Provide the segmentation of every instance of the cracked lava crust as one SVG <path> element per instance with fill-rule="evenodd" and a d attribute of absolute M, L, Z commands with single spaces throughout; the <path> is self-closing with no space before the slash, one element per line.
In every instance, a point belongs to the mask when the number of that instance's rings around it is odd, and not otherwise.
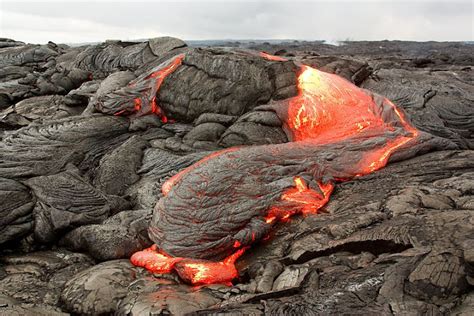
<path fill-rule="evenodd" d="M 233 262 L 254 243 L 267 236 L 275 223 L 286 220 L 296 214 L 314 214 L 327 203 L 336 183 L 353 179 L 370 173 L 384 167 L 394 152 L 401 157 L 410 155 L 410 147 L 415 146 L 421 133 L 409 123 L 402 112 L 388 99 L 359 88 L 342 78 L 301 64 L 298 76 L 298 95 L 289 99 L 273 102 L 263 107 L 276 113 L 280 119 L 290 142 L 282 144 L 231 148 L 213 153 L 170 178 L 162 187 L 164 197 L 157 203 L 149 230 L 149 235 L 156 245 L 134 254 L 130 259 L 134 265 L 143 267 L 154 273 L 168 273 L 175 270 L 183 280 L 192 284 L 226 283 L 239 276 Z M 155 96 L 163 80 L 181 64 L 183 56 L 179 56 L 163 64 L 151 74 L 134 82 L 149 88 L 144 96 L 131 96 L 126 108 L 115 114 L 119 115 L 129 110 L 143 111 L 145 107 L 166 121 L 166 116 L 156 103 Z M 261 53 L 262 57 L 275 62 L 285 61 L 281 58 Z"/>

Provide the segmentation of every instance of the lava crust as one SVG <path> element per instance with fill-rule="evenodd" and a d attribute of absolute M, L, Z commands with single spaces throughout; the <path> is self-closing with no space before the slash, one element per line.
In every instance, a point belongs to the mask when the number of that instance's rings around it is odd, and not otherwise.
<path fill-rule="evenodd" d="M 266 108 L 274 111 L 283 123 L 290 142 L 285 144 L 232 148 L 211 154 L 169 179 L 162 187 L 164 196 L 156 205 L 149 232 L 151 238 L 162 252 L 155 257 L 156 263 L 150 265 L 149 251 L 136 253 L 132 258 L 133 263 L 144 267 L 155 266 L 151 270 L 155 272 L 169 272 L 179 260 L 202 259 L 211 261 L 203 268 L 212 272 L 213 261 L 226 260 L 235 252 L 245 248 L 265 237 L 276 222 L 299 213 L 315 213 L 326 204 L 336 182 L 345 181 L 368 174 L 385 166 L 392 154 L 398 151 L 398 158 L 406 158 L 430 139 L 429 134 L 419 138 L 420 132 L 409 123 L 400 109 L 387 99 L 364 90 L 335 75 L 322 72 L 308 66 L 302 66 L 298 78 L 298 95 L 290 99 L 269 104 Z M 217 269 L 214 275 L 203 278 L 194 277 L 198 272 L 181 268 L 177 270 L 183 279 L 196 283 L 207 283 L 229 281 L 236 275 L 230 272 L 228 280 Z M 284 59 L 263 54 L 263 58 L 284 63 Z M 155 268 L 163 264 L 167 269 Z M 205 266 L 205 262 L 199 261 L 200 265 Z"/>
<path fill-rule="evenodd" d="M 137 42 L 115 41 L 75 46 L 51 43 L 36 45 L 0 38 L 0 315 L 159 315 L 163 314 L 224 315 L 348 315 L 357 313 L 371 315 L 444 314 L 471 315 L 474 307 L 473 281 L 474 141 L 474 45 L 455 42 L 350 41 L 338 46 L 317 42 L 227 42 L 209 47 L 189 46 L 177 38 L 163 37 Z"/>

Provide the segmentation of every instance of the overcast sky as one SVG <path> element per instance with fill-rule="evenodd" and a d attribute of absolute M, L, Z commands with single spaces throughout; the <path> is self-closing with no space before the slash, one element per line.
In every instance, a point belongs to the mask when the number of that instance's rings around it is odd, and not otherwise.
<path fill-rule="evenodd" d="M 107 39 L 140 39 L 167 35 L 187 39 L 300 39 L 313 40 L 322 39 L 334 41 L 347 39 L 362 40 L 400 39 L 404 40 L 473 41 L 473 4 L 472 0 L 413 0 L 409 1 L 391 0 L 356 0 L 310 1 L 272 0 L 237 1 L 233 0 L 129 1 L 34 1 L 0 0 L 0 36 L 33 43 L 44 43 L 50 40 L 60 43 L 74 43 L 100 41 Z"/>

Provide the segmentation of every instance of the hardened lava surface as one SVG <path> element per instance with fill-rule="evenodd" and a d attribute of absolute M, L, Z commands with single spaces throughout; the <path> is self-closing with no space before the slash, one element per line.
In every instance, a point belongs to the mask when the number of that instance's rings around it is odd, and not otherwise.
<path fill-rule="evenodd" d="M 368 174 L 385 166 L 391 155 L 398 152 L 398 159 L 409 157 L 415 152 L 445 143 L 426 134 L 422 136 L 407 120 L 402 112 L 389 100 L 362 90 L 346 80 L 335 75 L 322 72 L 307 66 L 302 66 L 298 78 L 298 95 L 291 99 L 270 104 L 282 121 L 290 142 L 277 145 L 267 145 L 232 148 L 211 154 L 171 178 L 162 187 L 164 196 L 156 205 L 149 232 L 151 238 L 163 252 L 154 267 L 148 251 L 136 253 L 132 258 L 132 263 L 145 267 L 154 272 L 169 272 L 179 260 L 204 259 L 212 261 L 222 260 L 267 236 L 275 223 L 296 214 L 315 213 L 328 202 L 336 182 L 343 182 Z M 212 268 L 213 262 L 207 263 L 200 261 L 201 269 L 205 271 L 205 276 L 188 278 L 187 274 L 196 275 L 195 271 L 178 270 L 178 274 L 185 279 L 191 279 L 192 283 L 209 283 L 229 281 L 236 277 L 236 273 L 229 273 L 226 281 L 223 272 Z M 160 270 L 159 265 L 166 266 Z"/>
<path fill-rule="evenodd" d="M 180 39 L 165 37 L 139 42 L 112 41 L 80 46 L 27 44 L 0 38 L 0 315 L 45 315 L 268 314 L 286 315 L 371 314 L 383 315 L 430 314 L 470 315 L 472 309 L 474 156 L 472 151 L 474 130 L 473 46 L 469 43 L 347 42 L 337 47 L 318 42 L 265 43 L 223 42 L 224 47 L 190 47 Z"/>

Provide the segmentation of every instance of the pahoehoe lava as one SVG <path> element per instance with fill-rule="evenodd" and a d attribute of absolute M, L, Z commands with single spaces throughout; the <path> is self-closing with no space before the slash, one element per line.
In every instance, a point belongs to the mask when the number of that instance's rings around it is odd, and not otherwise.
<path fill-rule="evenodd" d="M 137 42 L 113 41 L 77 46 L 50 43 L 37 46 L 0 38 L 0 315 L 129 315 L 186 314 L 305 315 L 348 314 L 405 315 L 414 313 L 469 315 L 473 309 L 474 223 L 474 115 L 473 44 L 458 42 L 346 42 L 338 47 L 317 42 L 262 43 L 232 42 L 204 47 L 167 36 Z"/>
<path fill-rule="evenodd" d="M 232 263 L 243 251 L 266 236 L 274 224 L 295 214 L 315 213 L 327 203 L 336 182 L 341 182 L 365 175 L 384 167 L 393 153 L 398 152 L 398 159 L 410 157 L 430 136 L 419 137 L 420 132 L 409 123 L 402 111 L 386 98 L 361 89 L 340 77 L 301 64 L 298 74 L 298 93 L 295 97 L 265 105 L 266 110 L 274 111 L 284 125 L 284 129 L 290 142 L 281 144 L 232 148 L 211 154 L 172 177 L 162 187 L 164 197 L 157 203 L 149 230 L 150 238 L 156 243 L 157 247 L 136 253 L 130 258 L 133 264 L 144 267 L 156 273 L 166 273 L 175 268 L 181 278 L 195 284 L 222 282 L 230 281 L 238 275 Z M 170 66 L 180 64 L 184 56 L 179 56 L 163 65 L 156 73 L 166 73 Z M 261 53 L 263 58 L 276 62 L 285 62 L 283 58 Z M 158 86 L 165 80 L 161 76 L 153 86 Z"/>

